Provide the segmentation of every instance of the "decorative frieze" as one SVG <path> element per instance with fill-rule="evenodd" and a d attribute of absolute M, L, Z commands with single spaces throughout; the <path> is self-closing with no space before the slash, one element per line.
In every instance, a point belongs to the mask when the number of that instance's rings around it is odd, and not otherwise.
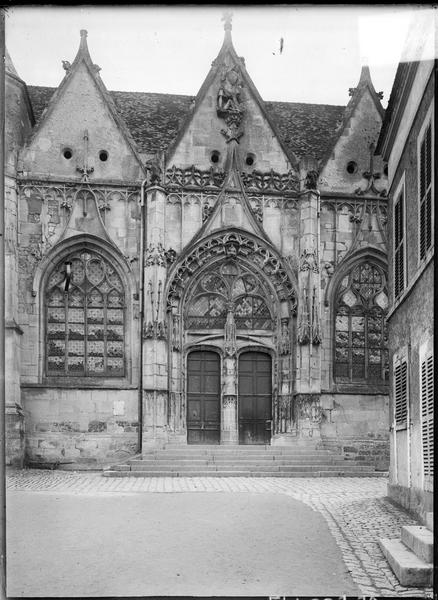
<path fill-rule="evenodd" d="M 28 198 L 34 197 L 41 198 L 44 203 L 51 203 L 60 208 L 70 211 L 77 192 L 82 186 L 77 183 L 59 183 L 55 184 L 37 181 L 18 181 L 18 187 L 20 192 L 23 197 Z M 127 203 L 133 201 L 138 204 L 140 197 L 138 187 L 129 186 L 125 187 L 107 186 L 101 186 L 94 184 L 90 184 L 86 187 L 95 197 L 99 206 L 109 206 L 104 210 L 109 210 L 113 202 L 122 201 Z"/>
<path fill-rule="evenodd" d="M 216 170 L 212 168 L 208 170 L 204 170 L 197 169 L 194 165 L 185 169 L 174 166 L 166 171 L 165 176 L 165 184 L 168 189 L 177 188 L 193 187 L 198 188 L 213 188 L 220 189 L 224 183 L 225 177 L 225 173 Z"/>
<path fill-rule="evenodd" d="M 293 171 L 283 174 L 277 173 L 272 170 L 264 173 L 260 171 L 254 170 L 250 173 L 242 172 L 241 175 L 242 180 L 245 187 L 248 191 L 256 190 L 264 192 L 274 191 L 279 192 L 299 192 L 299 179 Z"/>
<path fill-rule="evenodd" d="M 203 190 L 220 190 L 224 184 L 226 172 L 218 171 L 212 167 L 207 170 L 200 170 L 193 165 L 185 169 L 174 166 L 167 170 L 165 174 L 165 186 L 170 191 L 174 189 L 189 188 L 193 188 Z M 250 173 L 244 172 L 240 172 L 241 179 L 245 188 L 248 193 L 255 192 L 267 192 L 291 194 L 296 194 L 299 190 L 299 179 L 293 171 L 282 174 L 276 172 L 272 170 L 265 172 L 255 170 Z"/>

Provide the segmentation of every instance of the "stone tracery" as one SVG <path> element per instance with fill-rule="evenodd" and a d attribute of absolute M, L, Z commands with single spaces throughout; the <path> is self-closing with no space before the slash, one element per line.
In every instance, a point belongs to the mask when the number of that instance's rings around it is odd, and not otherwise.
<path fill-rule="evenodd" d="M 280 258 L 275 255 L 273 250 L 248 235 L 236 232 L 222 232 L 204 240 L 197 246 L 180 262 L 176 265 L 175 269 L 170 275 L 167 296 L 167 302 L 168 310 L 178 303 L 189 279 L 198 269 L 215 258 L 224 257 L 233 257 L 246 259 L 251 262 L 271 280 L 280 299 L 290 301 L 292 311 L 296 310 L 296 293 L 291 280 Z"/>

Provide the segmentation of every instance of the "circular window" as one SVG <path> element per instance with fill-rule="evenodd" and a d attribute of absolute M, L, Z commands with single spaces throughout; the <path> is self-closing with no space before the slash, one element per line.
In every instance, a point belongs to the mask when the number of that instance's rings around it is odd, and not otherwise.
<path fill-rule="evenodd" d="M 73 151 L 69 148 L 64 148 L 62 152 L 64 158 L 68 160 L 72 158 L 73 154 Z"/>
<path fill-rule="evenodd" d="M 349 174 L 355 174 L 357 171 L 358 166 L 356 162 L 352 161 L 351 161 L 347 163 L 347 165 L 346 169 Z"/>
<path fill-rule="evenodd" d="M 245 160 L 246 165 L 251 166 L 254 164 L 255 160 L 255 156 L 252 154 L 248 154 Z"/>
<path fill-rule="evenodd" d="M 212 163 L 216 164 L 217 163 L 219 162 L 220 154 L 218 151 L 213 151 L 210 158 Z"/>
<path fill-rule="evenodd" d="M 99 154 L 99 159 L 103 162 L 107 161 L 108 157 L 108 152 L 104 150 L 101 150 Z"/>

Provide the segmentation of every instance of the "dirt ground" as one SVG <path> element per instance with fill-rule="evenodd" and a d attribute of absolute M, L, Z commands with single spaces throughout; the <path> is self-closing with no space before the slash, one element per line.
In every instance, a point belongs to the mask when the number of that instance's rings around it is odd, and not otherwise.
<path fill-rule="evenodd" d="M 7 596 L 126 596 L 145 595 L 206 596 L 229 595 L 359 596 L 359 591 L 349 574 L 323 517 L 301 502 L 279 494 L 263 493 L 155 493 L 78 495 L 52 492 L 14 492 L 7 494 Z"/>

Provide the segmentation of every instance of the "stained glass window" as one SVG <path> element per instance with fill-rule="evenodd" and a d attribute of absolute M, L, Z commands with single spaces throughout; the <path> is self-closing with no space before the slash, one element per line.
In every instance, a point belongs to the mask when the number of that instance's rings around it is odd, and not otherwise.
<path fill-rule="evenodd" d="M 342 284 L 338 290 L 335 320 L 335 341 L 334 374 L 336 382 L 341 383 L 365 382 L 372 383 L 381 383 L 387 380 L 388 370 L 387 332 L 384 318 L 388 304 L 385 274 L 381 268 L 369 262 L 364 262 L 352 269 L 347 277 L 342 280 Z"/>
<path fill-rule="evenodd" d="M 231 261 L 226 261 L 202 276 L 195 288 L 190 300 L 187 312 L 187 329 L 224 329 L 228 311 L 232 310 L 237 329 L 273 329 L 273 322 L 271 313 L 266 302 L 269 292 L 258 278 L 241 266 Z"/>
<path fill-rule="evenodd" d="M 124 311 L 125 301 L 123 285 L 120 276 L 107 260 L 97 253 L 87 250 L 74 253 L 59 263 L 49 276 L 45 292 L 46 312 L 46 375 L 54 376 L 123 376 L 125 368 L 124 351 Z"/>

